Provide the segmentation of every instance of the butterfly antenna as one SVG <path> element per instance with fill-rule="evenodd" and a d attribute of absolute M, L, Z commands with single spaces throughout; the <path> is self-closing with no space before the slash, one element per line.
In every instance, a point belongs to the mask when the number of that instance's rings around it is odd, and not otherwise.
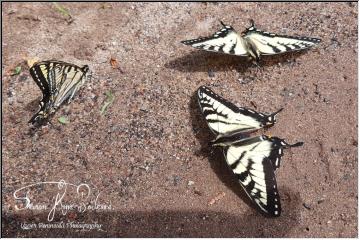
<path fill-rule="evenodd" d="M 285 108 L 282 108 L 277 111 L 269 115 L 270 116 L 275 116 L 283 110 Z"/>
<path fill-rule="evenodd" d="M 250 22 L 251 26 L 249 27 L 254 27 L 255 29 L 255 24 L 253 19 L 250 19 Z"/>
<path fill-rule="evenodd" d="M 290 144 L 286 143 L 284 140 L 281 142 L 285 144 L 287 148 L 295 147 L 299 147 L 303 145 L 305 143 L 303 142 L 298 142 L 294 144 Z"/>
<path fill-rule="evenodd" d="M 299 147 L 304 145 L 304 142 L 298 142 L 294 144 L 290 147 Z"/>
<path fill-rule="evenodd" d="M 220 19 L 220 22 L 225 28 L 226 24 L 224 24 Z"/>

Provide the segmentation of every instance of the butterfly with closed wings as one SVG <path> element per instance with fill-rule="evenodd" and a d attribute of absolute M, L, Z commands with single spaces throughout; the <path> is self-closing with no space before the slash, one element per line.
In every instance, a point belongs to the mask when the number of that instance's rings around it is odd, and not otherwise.
<path fill-rule="evenodd" d="M 272 55 L 307 49 L 321 42 L 322 39 L 306 37 L 299 37 L 276 34 L 259 30 L 255 27 L 253 19 L 251 21 L 251 26 L 240 34 L 235 31 L 234 28 L 221 22 L 223 28 L 211 36 L 207 37 L 202 37 L 195 39 L 181 41 L 183 44 L 192 46 L 192 47 L 208 51 L 217 52 L 240 56 L 246 56 L 258 62 L 259 62 L 261 55 Z"/>
<path fill-rule="evenodd" d="M 71 102 L 70 101 L 78 90 L 84 83 L 86 79 L 86 75 L 89 69 L 87 65 L 80 67 L 76 66 L 76 65 L 60 61 L 52 60 L 48 61 L 44 61 L 34 64 L 29 70 L 32 77 L 42 92 L 43 96 L 39 104 L 40 108 L 38 112 L 30 119 L 29 123 L 35 124 L 36 123 L 41 124 L 48 119 L 51 114 L 55 112 L 58 107 L 65 101 Z"/>
<path fill-rule="evenodd" d="M 280 216 L 281 212 L 280 198 L 275 177 L 275 170 L 280 167 L 280 160 L 283 155 L 283 149 L 304 145 L 302 142 L 288 144 L 284 140 L 277 137 L 260 136 L 243 138 L 241 134 L 251 132 L 266 127 L 270 127 L 276 123 L 276 116 L 282 109 L 270 114 L 259 113 L 253 110 L 236 106 L 215 93 L 205 86 L 201 86 L 197 92 L 198 100 L 201 111 L 209 127 L 216 137 L 212 142 L 212 146 L 218 147 L 222 147 L 225 158 L 227 163 L 237 177 L 241 185 L 249 197 L 263 213 L 269 216 Z"/>

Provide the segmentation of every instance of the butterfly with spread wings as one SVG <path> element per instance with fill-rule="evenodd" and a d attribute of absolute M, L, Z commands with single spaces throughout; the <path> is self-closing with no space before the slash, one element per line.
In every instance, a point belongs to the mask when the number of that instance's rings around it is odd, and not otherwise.
<path fill-rule="evenodd" d="M 243 138 L 241 134 L 247 132 L 251 132 L 261 128 L 273 126 L 276 122 L 276 116 L 282 109 L 270 114 L 259 113 L 253 110 L 236 106 L 215 93 L 207 87 L 203 86 L 197 90 L 198 101 L 201 111 L 209 127 L 216 137 L 212 142 L 212 146 L 222 147 L 225 158 L 227 163 L 237 177 L 241 185 L 249 197 L 263 213 L 269 216 L 280 216 L 281 212 L 281 205 L 275 177 L 275 170 L 280 167 L 280 160 L 283 155 L 283 149 L 304 145 L 302 141 L 294 144 L 288 144 L 284 140 L 277 137 L 271 137 L 264 135 L 260 136 Z"/>
<path fill-rule="evenodd" d="M 181 41 L 183 44 L 192 46 L 192 47 L 208 51 L 217 52 L 234 55 L 242 56 L 246 56 L 258 62 L 259 62 L 261 55 L 272 55 L 307 49 L 321 42 L 322 39 L 306 37 L 299 37 L 275 34 L 259 30 L 255 27 L 253 19 L 251 22 L 251 26 L 240 34 L 235 31 L 234 28 L 221 22 L 224 28 L 209 37 L 202 37 L 195 39 Z"/>
<path fill-rule="evenodd" d="M 38 112 L 30 119 L 29 123 L 35 124 L 36 123 L 42 124 L 51 114 L 55 112 L 58 107 L 65 101 L 71 102 L 70 101 L 78 90 L 84 83 L 86 79 L 86 75 L 89 69 L 87 65 L 80 67 L 76 66 L 76 65 L 60 61 L 51 60 L 49 61 L 44 61 L 34 64 L 29 70 L 32 77 L 42 92 L 43 96 L 39 104 L 40 108 Z"/>

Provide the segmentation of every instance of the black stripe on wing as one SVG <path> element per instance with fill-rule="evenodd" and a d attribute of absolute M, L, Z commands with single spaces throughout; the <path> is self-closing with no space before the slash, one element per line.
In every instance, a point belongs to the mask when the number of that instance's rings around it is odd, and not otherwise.
<path fill-rule="evenodd" d="M 40 67 L 40 64 L 36 64 L 29 69 L 30 73 L 30 74 L 40 89 L 43 95 L 41 100 L 39 104 L 40 109 L 38 111 L 29 121 L 29 123 L 35 123 L 39 117 L 44 114 L 45 110 L 46 112 L 47 104 L 51 98 L 51 93 L 49 84 L 44 75 Z"/>
<path fill-rule="evenodd" d="M 258 29 L 253 25 L 242 32 L 242 36 L 244 36 L 248 35 L 252 33 L 257 33 L 264 36 L 272 38 L 278 37 L 282 38 L 286 38 L 291 39 L 305 41 L 313 43 L 320 43 L 321 41 L 321 39 L 317 38 L 306 37 L 294 36 L 284 35 L 272 33 L 265 31 L 260 30 Z"/>
<path fill-rule="evenodd" d="M 39 65 L 35 65 L 29 69 L 30 73 L 30 74 L 42 92 L 44 96 L 44 97 L 48 97 L 50 94 L 50 89 L 48 83 L 46 79 L 46 76 L 44 76 L 41 69 Z"/>
<path fill-rule="evenodd" d="M 217 32 L 210 36 L 206 37 L 202 37 L 195 39 L 185 40 L 180 42 L 186 45 L 192 45 L 196 43 L 206 42 L 207 41 L 215 39 L 224 38 L 230 33 L 230 32 L 235 31 L 231 26 L 225 25 L 222 21 L 221 23 L 223 26 L 224 27 Z M 207 49 L 210 50 L 214 50 L 214 47 L 216 46 L 211 46 L 212 49 Z M 220 49 L 221 49 L 226 45 L 224 44 L 219 50 L 216 51 L 221 51 Z"/>
<path fill-rule="evenodd" d="M 247 116 L 254 118 L 256 121 L 261 122 L 263 126 L 269 126 L 267 127 L 274 125 L 276 122 L 276 114 L 283 110 L 282 108 L 275 112 L 267 115 L 259 112 L 253 111 L 255 110 L 239 107 L 238 107 L 232 103 L 215 93 L 209 88 L 205 86 L 201 86 L 197 91 L 199 100 L 205 99 L 204 98 L 203 95 L 207 95 L 225 106 L 235 113 L 241 114 Z M 213 107 L 209 104 L 205 105 L 200 101 L 199 101 L 200 105 L 202 111 L 205 116 L 208 115 L 203 110 L 204 107 L 208 106 Z M 213 111 L 219 114 L 215 109 Z"/>
<path fill-rule="evenodd" d="M 47 60 L 45 61 L 39 62 L 34 65 L 33 67 L 43 65 L 48 65 L 49 67 L 50 63 L 53 63 L 55 65 L 70 67 L 72 67 L 78 71 L 84 71 L 85 74 L 89 69 L 87 65 L 85 65 L 82 67 L 80 67 L 74 64 L 65 62 L 64 61 L 54 60 Z"/>

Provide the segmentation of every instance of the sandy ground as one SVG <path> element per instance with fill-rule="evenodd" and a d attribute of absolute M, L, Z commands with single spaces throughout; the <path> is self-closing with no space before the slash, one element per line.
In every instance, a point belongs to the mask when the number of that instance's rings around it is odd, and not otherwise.
<path fill-rule="evenodd" d="M 62 3 L 74 20 L 70 22 L 52 3 L 2 3 L 2 10 L 2 125 L 2 170 L 2 236 L 12 237 L 39 236 L 68 237 L 72 236 L 207 237 L 357 237 L 357 52 L 357 3 L 309 3 L 305 4 L 265 3 Z M 208 147 L 208 142 L 212 137 L 200 114 L 194 94 L 200 85 L 208 85 L 216 92 L 238 105 L 268 113 L 284 107 L 275 126 L 267 130 L 268 134 L 285 138 L 288 142 L 305 141 L 305 146 L 286 151 L 276 175 L 282 202 L 283 213 L 281 217 L 274 219 L 264 217 L 253 208 L 227 166 L 221 153 Z M 240 31 L 248 27 L 251 17 L 260 29 L 283 34 L 319 37 L 324 41 L 316 48 L 303 53 L 266 58 L 258 69 L 243 58 L 199 51 L 180 44 L 181 40 L 209 35 L 221 28 L 219 19 Z M 72 103 L 59 109 L 48 126 L 33 130 L 27 122 L 36 111 L 41 94 L 30 75 L 25 61 L 36 57 L 42 60 L 57 59 L 80 65 L 88 64 L 93 73 L 92 78 L 79 92 Z M 94 199 L 100 193 L 96 204 L 89 202 L 88 206 L 102 204 L 102 209 L 84 211 L 70 210 L 62 215 L 58 205 L 52 223 L 47 218 L 58 191 L 56 184 L 43 184 L 20 191 L 22 197 L 28 189 L 32 204 L 45 205 L 44 209 L 15 210 L 25 206 L 14 198 L 13 192 L 32 183 L 61 181 L 78 185 L 88 183 L 92 190 L 88 199 Z M 70 222 L 102 225 L 92 230 L 73 227 L 42 229 L 39 224 Z M 80 202 L 75 187 L 69 187 L 62 205 Z M 115 98 L 105 114 L 101 115 L 100 110 L 107 98 L 106 91 L 111 91 Z M 109 62 L 111 57 L 116 58 L 122 70 L 113 69 Z M 10 76 L 11 69 L 19 65 L 23 66 L 19 75 Z M 56 119 L 65 115 L 71 123 L 63 125 Z"/>

